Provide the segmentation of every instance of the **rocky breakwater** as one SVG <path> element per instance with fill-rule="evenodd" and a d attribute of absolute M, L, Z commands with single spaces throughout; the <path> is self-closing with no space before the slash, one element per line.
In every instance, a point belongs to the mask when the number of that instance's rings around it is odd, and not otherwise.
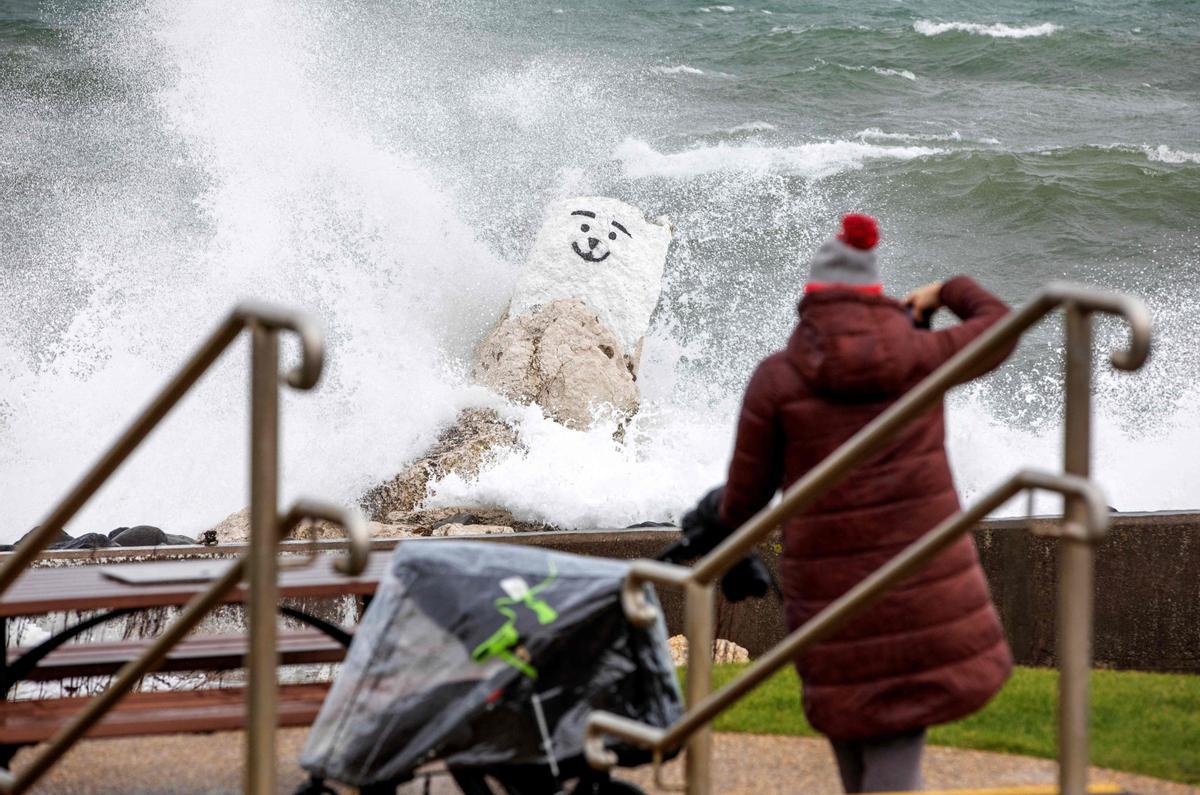
<path fill-rule="evenodd" d="M 149 547 L 165 545 L 192 545 L 205 542 L 203 538 L 199 541 L 189 536 L 168 533 L 157 527 L 149 525 L 138 525 L 130 527 L 118 527 L 106 533 L 98 532 L 87 532 L 76 537 L 60 530 L 56 538 L 46 549 L 53 550 L 90 550 L 117 547 Z M 0 545 L 0 551 L 11 551 L 25 542 L 38 528 L 36 526 L 11 545 Z"/>
<path fill-rule="evenodd" d="M 638 412 L 640 396 L 637 380 L 644 337 L 661 292 L 661 282 L 672 231 L 665 217 L 649 222 L 638 208 L 612 198 L 582 197 L 558 201 L 547 208 L 542 225 L 522 269 L 508 310 L 477 348 L 471 371 L 475 381 L 510 402 L 538 406 L 545 416 L 573 430 L 586 430 L 602 418 L 621 422 Z M 454 536 L 544 530 L 546 525 L 524 522 L 499 506 L 476 505 L 423 510 L 433 485 L 451 475 L 474 480 L 494 453 L 525 450 L 518 427 L 492 407 L 466 408 L 425 453 L 407 464 L 394 476 L 369 489 L 360 499 L 373 537 Z M 220 543 L 245 543 L 249 532 L 249 509 L 241 509 L 212 530 Z M 340 538 L 341 529 L 323 522 L 296 531 L 296 537 Z"/>
<path fill-rule="evenodd" d="M 547 208 L 542 225 L 520 275 L 509 309 L 478 347 L 472 370 L 474 380 L 506 399 L 524 405 L 536 404 L 547 417 L 575 431 L 587 429 L 601 418 L 627 419 L 638 411 L 640 396 L 637 380 L 644 337 L 660 294 L 663 271 L 672 233 L 666 218 L 648 222 L 639 209 L 612 198 L 582 197 L 559 201 Z M 495 451 L 524 449 L 519 430 L 492 408 L 465 409 L 429 450 L 394 477 L 369 490 L 360 501 L 373 521 L 394 527 L 417 519 L 419 528 L 430 527 L 430 512 L 419 511 L 435 482 L 453 473 L 469 481 L 477 476 Z M 486 516 L 491 528 L 544 529 L 538 525 L 523 523 L 496 506 L 449 508 L 452 513 Z"/>

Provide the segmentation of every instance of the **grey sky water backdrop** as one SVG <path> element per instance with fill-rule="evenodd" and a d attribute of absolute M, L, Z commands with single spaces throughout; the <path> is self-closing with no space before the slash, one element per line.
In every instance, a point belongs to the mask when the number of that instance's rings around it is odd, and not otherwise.
<path fill-rule="evenodd" d="M 835 2 L 351 2 L 347 0 L 6 0 L 0 3 L 0 481 L 5 509 L 0 538 L 13 539 L 37 521 L 236 299 L 252 296 L 311 308 L 328 324 L 332 363 L 319 392 L 287 397 L 284 418 L 286 496 L 308 493 L 350 500 L 421 452 L 464 405 L 494 404 L 521 425 L 529 449 L 498 456 L 478 481 L 439 483 L 435 502 L 500 502 L 524 517 L 577 527 L 672 518 L 724 474 L 740 392 L 754 363 L 786 340 L 811 253 L 847 210 L 875 213 L 882 226 L 881 262 L 890 293 L 964 270 L 1015 303 L 1049 279 L 1071 279 L 1143 295 L 1157 320 L 1154 359 L 1139 375 L 1100 373 L 1095 471 L 1115 506 L 1124 510 L 1198 507 L 1200 420 L 1196 331 L 1200 324 L 1200 8 L 1188 1 L 967 3 L 950 0 Z M 588 433 L 569 431 L 473 387 L 465 375 L 472 347 L 502 312 L 545 203 L 574 194 L 614 195 L 676 222 L 662 299 L 645 355 L 643 411 L 620 444 L 605 423 Z M 246 350 L 226 358 L 70 528 L 75 533 L 143 522 L 194 533 L 246 504 Z M 951 450 L 961 491 L 968 497 L 1022 464 L 1055 465 L 1060 433 L 1061 329 L 1042 326 L 1002 371 L 950 399 Z M 1101 323 L 1101 348 L 1121 344 L 1120 326 Z"/>

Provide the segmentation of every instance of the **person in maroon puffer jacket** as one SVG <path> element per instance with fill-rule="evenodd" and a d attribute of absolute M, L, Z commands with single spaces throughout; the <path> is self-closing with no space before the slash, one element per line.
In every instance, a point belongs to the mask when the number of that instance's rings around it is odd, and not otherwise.
<path fill-rule="evenodd" d="M 965 275 L 916 290 L 902 302 L 883 296 L 874 249 L 879 234 L 872 217 L 853 214 L 844 217 L 842 232 L 817 252 L 799 309 L 799 322 L 785 349 L 765 358 L 752 376 L 743 401 L 735 447 L 720 508 L 721 524 L 735 529 L 769 503 L 776 491 L 794 483 L 917 383 L 1008 312 L 1006 305 Z M 830 739 L 847 792 L 920 790 L 920 763 L 926 727 L 964 717 L 980 708 L 1000 689 L 1012 670 L 1011 656 L 970 536 L 965 537 L 834 635 L 795 660 L 803 685 L 803 706 L 811 724 Z M 940 404 L 915 421 L 809 508 L 783 526 L 782 581 L 788 627 L 793 630 L 960 507 L 944 447 L 944 411 Z M 917 327 L 943 305 L 963 322 L 934 332 Z"/>

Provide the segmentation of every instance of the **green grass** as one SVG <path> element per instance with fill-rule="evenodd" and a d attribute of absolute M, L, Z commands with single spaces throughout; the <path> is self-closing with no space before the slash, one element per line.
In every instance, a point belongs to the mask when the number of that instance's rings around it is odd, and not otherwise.
<path fill-rule="evenodd" d="M 1091 680 L 1092 764 L 1124 771 L 1200 785 L 1200 676 L 1108 671 L 1094 671 Z M 934 728 L 929 735 L 931 744 L 1056 758 L 1056 670 L 1018 668 L 1002 692 L 983 710 L 963 720 Z M 804 718 L 799 699 L 799 685 L 795 672 L 791 668 L 781 671 L 715 721 L 717 731 L 812 736 L 816 734 Z M 714 685 L 719 686 L 738 676 L 744 665 L 722 665 L 715 668 Z"/>

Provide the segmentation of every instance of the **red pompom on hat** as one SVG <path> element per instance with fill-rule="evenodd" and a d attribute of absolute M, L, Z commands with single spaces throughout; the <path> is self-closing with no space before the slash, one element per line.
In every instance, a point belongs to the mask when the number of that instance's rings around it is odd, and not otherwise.
<path fill-rule="evenodd" d="M 811 261 L 809 279 L 805 289 L 805 294 L 830 289 L 846 289 L 867 294 L 881 294 L 882 287 L 876 253 L 874 249 L 880 238 L 878 227 L 874 218 L 866 214 L 850 213 L 843 217 L 841 231 L 832 239 L 823 244 Z"/>
<path fill-rule="evenodd" d="M 857 249 L 865 251 L 872 249 L 878 242 L 880 237 L 876 220 L 869 215 L 858 213 L 851 213 L 844 216 L 842 220 L 842 231 L 838 234 L 838 238 L 845 243 Z"/>

